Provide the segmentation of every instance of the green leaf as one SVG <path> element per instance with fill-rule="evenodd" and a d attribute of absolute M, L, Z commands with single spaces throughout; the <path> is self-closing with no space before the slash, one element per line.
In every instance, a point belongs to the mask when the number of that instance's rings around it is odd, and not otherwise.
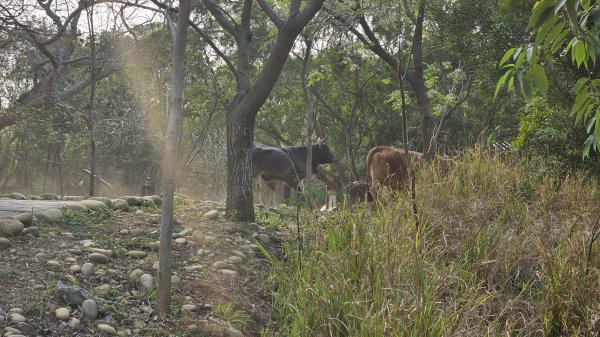
<path fill-rule="evenodd" d="M 590 147 L 591 149 L 592 144 L 595 144 L 596 142 L 594 135 L 589 135 L 589 136 L 584 143 L 582 151 L 583 158 L 589 157 Z"/>
<path fill-rule="evenodd" d="M 583 77 L 579 79 L 574 86 L 573 91 L 577 96 L 579 93 L 584 87 L 587 83 L 588 82 L 588 78 L 587 77 Z M 600 82 L 600 80 L 598 80 L 599 82 Z M 598 84 L 600 85 L 600 83 Z"/>
<path fill-rule="evenodd" d="M 600 108 L 596 110 L 595 121 L 595 130 L 594 135 L 596 142 L 599 140 L 600 140 Z"/>
<path fill-rule="evenodd" d="M 541 25 L 548 16 L 552 15 L 553 11 L 554 0 L 544 0 L 539 2 L 535 5 L 527 27 L 529 29 L 535 30 Z"/>
<path fill-rule="evenodd" d="M 544 50 L 548 49 L 548 48 L 553 42 L 564 30 L 565 26 L 564 22 L 560 21 L 552 28 L 552 29 L 548 35 L 544 43 L 543 48 Z"/>
<path fill-rule="evenodd" d="M 530 71 L 536 87 L 540 90 L 541 94 L 545 96 L 547 92 L 548 88 L 548 83 L 547 76 L 546 76 L 544 68 L 540 65 L 538 64 L 534 64 L 536 65 L 533 65 Z"/>
<path fill-rule="evenodd" d="M 515 68 L 521 68 L 522 65 L 524 61 L 526 56 L 525 53 L 520 53 L 516 60 L 515 64 Z"/>
<path fill-rule="evenodd" d="M 514 48 L 509 49 L 504 55 L 500 61 L 499 66 L 500 67 L 509 60 L 513 53 L 515 52 L 516 48 L 512 47 Z"/>
<path fill-rule="evenodd" d="M 534 45 L 537 46 L 541 45 L 541 44 L 548 35 L 548 34 L 552 28 L 553 28 L 557 21 L 558 21 L 559 17 L 555 15 L 550 19 L 546 21 L 538 31 Z"/>
<path fill-rule="evenodd" d="M 565 6 L 569 19 L 574 26 L 578 26 L 577 12 L 580 2 L 580 0 L 567 0 L 566 6 Z"/>
<path fill-rule="evenodd" d="M 589 96 L 588 92 L 586 91 L 581 91 L 576 97 L 575 103 L 570 113 L 571 116 L 575 115 L 579 113 L 581 111 L 585 111 L 584 106 L 588 100 Z M 580 117 L 580 115 L 577 115 L 576 122 L 577 123 L 579 123 Z"/>

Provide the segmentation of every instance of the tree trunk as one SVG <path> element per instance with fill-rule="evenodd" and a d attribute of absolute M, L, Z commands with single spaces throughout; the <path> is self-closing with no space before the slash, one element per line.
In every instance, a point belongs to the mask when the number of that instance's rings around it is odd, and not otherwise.
<path fill-rule="evenodd" d="M 161 219 L 159 255 L 159 283 L 157 297 L 157 311 L 163 313 L 169 313 L 171 301 L 172 226 L 175 185 L 175 179 L 177 171 L 178 153 L 178 145 L 182 127 L 183 113 L 183 100 L 185 65 L 185 55 L 188 21 L 191 8 L 191 0 L 180 0 L 179 13 L 173 51 L 173 56 L 171 92 L 171 104 L 168 116 L 167 130 L 165 144 L 164 161 L 163 199 Z"/>

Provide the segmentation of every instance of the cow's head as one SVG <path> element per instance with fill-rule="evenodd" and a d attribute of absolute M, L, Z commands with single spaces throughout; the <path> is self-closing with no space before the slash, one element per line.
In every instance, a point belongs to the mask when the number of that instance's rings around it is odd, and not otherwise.
<path fill-rule="evenodd" d="M 336 160 L 325 141 L 327 137 L 321 138 L 320 136 L 317 141 L 317 144 L 313 145 L 312 154 L 313 152 L 313 171 L 317 165 L 336 162 Z"/>

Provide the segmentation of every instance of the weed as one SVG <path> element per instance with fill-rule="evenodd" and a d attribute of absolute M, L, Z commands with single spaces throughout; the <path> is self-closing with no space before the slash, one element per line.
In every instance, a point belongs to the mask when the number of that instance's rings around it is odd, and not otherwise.
<path fill-rule="evenodd" d="M 232 326 L 242 331 L 245 330 L 246 326 L 251 322 L 251 316 L 245 312 L 240 310 L 235 310 L 233 303 L 226 303 L 224 304 L 220 304 L 215 306 L 211 314 L 214 317 L 222 321 L 228 322 Z"/>

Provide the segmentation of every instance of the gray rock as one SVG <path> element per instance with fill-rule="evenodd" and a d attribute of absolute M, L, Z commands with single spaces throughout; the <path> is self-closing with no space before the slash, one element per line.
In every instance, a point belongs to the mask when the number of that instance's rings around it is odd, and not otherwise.
<path fill-rule="evenodd" d="M 97 327 L 99 330 L 110 335 L 116 335 L 117 333 L 116 329 L 111 326 L 107 324 L 98 324 Z"/>
<path fill-rule="evenodd" d="M 36 218 L 41 221 L 48 222 L 46 223 L 51 223 L 59 221 L 63 219 L 63 215 L 61 210 L 59 209 L 49 209 L 42 212 L 36 213 Z"/>
<path fill-rule="evenodd" d="M 64 206 L 66 208 L 70 210 L 75 212 L 86 213 L 89 211 L 88 208 L 83 205 L 76 202 L 66 202 Z"/>
<path fill-rule="evenodd" d="M 86 207 L 91 211 L 94 211 L 102 209 L 109 209 L 109 207 L 103 202 L 95 200 L 88 199 L 86 200 L 79 201 L 80 204 Z"/>
<path fill-rule="evenodd" d="M 112 199 L 110 208 L 114 210 L 127 211 L 129 211 L 129 204 L 126 200 L 122 199 Z"/>
<path fill-rule="evenodd" d="M 177 286 L 181 283 L 181 279 L 180 277 L 176 275 L 172 275 L 171 277 L 171 281 L 172 285 Z"/>
<path fill-rule="evenodd" d="M 213 262 L 212 267 L 218 270 L 221 269 L 227 268 L 229 264 L 227 261 L 218 261 L 214 263 Z"/>
<path fill-rule="evenodd" d="M 191 312 L 193 312 L 197 311 L 197 306 L 192 304 L 186 304 L 182 305 L 183 310 Z"/>
<path fill-rule="evenodd" d="M 19 221 L 15 219 L 0 219 L 0 236 L 14 236 L 20 234 L 24 229 L 24 224 Z"/>
<path fill-rule="evenodd" d="M 82 272 L 81 271 L 82 267 L 78 264 L 74 264 L 76 265 L 69 266 L 71 267 L 69 268 L 71 272 L 76 273 Z"/>
<path fill-rule="evenodd" d="M 20 322 L 16 324 L 21 333 L 27 336 L 31 336 L 36 335 L 36 329 L 31 325 L 25 322 Z"/>
<path fill-rule="evenodd" d="M 9 196 L 7 196 L 11 199 L 20 200 L 25 200 L 26 198 L 27 197 L 23 194 L 16 192 L 12 192 L 14 193 L 9 194 Z"/>
<path fill-rule="evenodd" d="M 84 316 L 94 319 L 98 316 L 98 308 L 96 302 L 92 299 L 87 299 L 81 305 Z"/>
<path fill-rule="evenodd" d="M 108 263 L 109 259 L 107 256 L 101 253 L 91 253 L 90 255 L 89 253 L 88 259 L 92 262 L 103 264 Z"/>
<path fill-rule="evenodd" d="M 143 289 L 150 290 L 152 290 L 154 286 L 154 280 L 152 275 L 148 274 L 144 274 L 140 276 L 139 282 Z"/>
<path fill-rule="evenodd" d="M 206 245 L 207 241 L 206 237 L 205 236 L 202 231 L 198 230 L 194 230 L 189 240 L 201 246 L 202 246 Z"/>
<path fill-rule="evenodd" d="M 39 237 L 40 236 L 39 229 L 37 226 L 30 226 L 32 227 L 27 227 L 22 231 L 23 235 L 29 235 L 29 234 L 35 237 Z"/>
<path fill-rule="evenodd" d="M 132 281 L 138 281 L 143 274 L 144 276 L 144 272 L 140 269 L 136 269 L 129 274 L 129 279 Z"/>
<path fill-rule="evenodd" d="M 108 249 L 96 248 L 91 248 L 88 250 L 92 253 L 99 253 L 107 256 L 111 256 L 113 255 L 113 251 Z"/>
<path fill-rule="evenodd" d="M 45 200 L 59 200 L 59 196 L 55 194 L 51 193 L 43 193 L 45 194 L 41 194 L 40 197 Z"/>
<path fill-rule="evenodd" d="M 142 258 L 148 255 L 147 254 L 147 253 L 143 251 L 135 250 L 134 250 L 126 253 L 127 256 L 135 258 Z"/>
<path fill-rule="evenodd" d="M 146 196 L 146 198 L 149 198 L 153 200 L 155 205 L 157 206 L 161 206 L 163 201 L 163 199 L 158 195 L 152 195 L 150 196 Z"/>
<path fill-rule="evenodd" d="M 244 260 L 241 257 L 237 256 L 233 255 L 235 256 L 231 256 L 228 258 L 228 262 L 229 261 L 233 263 L 240 263 Z"/>
<path fill-rule="evenodd" d="M 207 219 L 216 219 L 219 215 L 219 211 L 217 210 L 213 210 L 206 212 L 202 217 L 202 218 Z"/>
<path fill-rule="evenodd" d="M 124 196 L 119 198 L 120 199 L 126 200 L 129 206 L 142 206 L 144 201 L 145 200 L 141 197 L 133 196 Z"/>
<path fill-rule="evenodd" d="M 258 234 L 256 237 L 257 240 L 264 244 L 269 244 L 271 240 L 270 239 L 268 235 L 264 234 Z"/>
<path fill-rule="evenodd" d="M 229 276 L 237 276 L 237 271 L 228 269 L 220 269 L 219 272 L 224 275 Z"/>
<path fill-rule="evenodd" d="M 82 304 L 84 300 L 91 298 L 90 293 L 86 290 L 82 288 L 66 285 L 59 280 L 57 283 L 57 294 L 62 300 L 65 303 L 72 306 L 78 306 Z"/>
<path fill-rule="evenodd" d="M 160 241 L 153 241 L 155 242 L 150 242 L 148 245 L 149 248 L 153 251 L 159 251 L 160 243 Z"/>
<path fill-rule="evenodd" d="M 0 238 L 0 249 L 6 249 L 10 247 L 11 245 L 11 241 L 8 239 L 1 237 Z"/>
<path fill-rule="evenodd" d="M 88 262 L 89 263 L 84 263 L 81 267 L 81 274 L 84 276 L 89 276 L 94 274 L 95 270 L 94 266 L 93 264 Z"/>
<path fill-rule="evenodd" d="M 80 324 L 80 320 L 74 317 L 73 317 L 69 320 L 68 325 L 69 327 L 74 328 L 78 327 Z"/>
<path fill-rule="evenodd" d="M 103 203 L 110 208 L 112 204 L 112 199 L 107 197 L 90 197 L 89 200 L 99 201 Z"/>
<path fill-rule="evenodd" d="M 54 260 L 49 260 L 45 263 L 49 266 L 53 268 L 56 268 L 61 266 L 59 262 Z"/>
<path fill-rule="evenodd" d="M 247 259 L 247 256 L 243 253 L 239 251 L 234 250 L 233 249 L 232 254 L 241 258 L 244 260 Z"/>
<path fill-rule="evenodd" d="M 228 337 L 244 337 L 244 334 L 238 330 L 232 327 L 228 327 L 225 331 L 225 336 Z"/>
<path fill-rule="evenodd" d="M 62 307 L 55 310 L 55 317 L 60 320 L 65 320 L 69 319 L 70 315 L 70 312 L 68 308 L 67 308 Z"/>
<path fill-rule="evenodd" d="M 10 321 L 13 322 L 17 323 L 20 322 L 26 322 L 26 318 L 24 316 L 17 312 L 14 312 L 10 313 Z"/>
<path fill-rule="evenodd" d="M 33 223 L 33 218 L 34 218 L 32 213 L 22 213 L 15 216 L 13 217 L 17 220 L 18 220 L 23 223 L 25 227 L 30 227 Z"/>

